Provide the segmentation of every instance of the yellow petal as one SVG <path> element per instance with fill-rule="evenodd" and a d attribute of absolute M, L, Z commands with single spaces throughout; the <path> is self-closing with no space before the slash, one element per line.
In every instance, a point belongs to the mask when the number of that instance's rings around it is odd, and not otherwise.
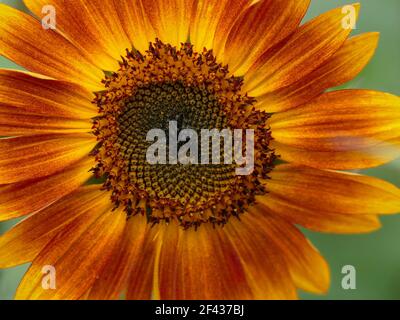
<path fill-rule="evenodd" d="M 125 226 L 126 214 L 121 210 L 113 211 L 109 210 L 92 223 L 83 223 L 77 220 L 71 224 L 60 233 L 45 247 L 34 261 L 22 280 L 17 290 L 16 299 L 49 300 L 47 299 L 68 300 L 72 300 L 80 298 L 92 285 L 107 263 L 113 251 L 121 238 Z M 56 273 L 56 289 L 46 290 L 42 285 L 44 275 L 42 272 L 44 266 L 54 266 Z M 90 215 L 97 214 L 96 210 L 92 210 Z"/>
<path fill-rule="evenodd" d="M 241 13 L 250 5 L 251 0 L 238 0 L 234 1 L 226 0 L 198 0 L 194 7 L 190 27 L 190 40 L 197 52 L 202 52 L 204 48 L 212 49 L 218 59 L 222 58 L 223 52 L 222 52 L 230 31 Z"/>
<path fill-rule="evenodd" d="M 291 110 L 273 115 L 270 124 L 277 153 L 285 160 L 320 168 L 339 169 L 352 169 L 372 167 L 391 161 L 400 155 L 399 143 L 400 139 L 400 98 L 396 96 L 379 92 L 364 90 L 345 90 L 330 92 L 325 94 L 305 105 Z"/>
<path fill-rule="evenodd" d="M 158 284 L 156 280 L 158 276 L 156 272 L 156 265 L 158 262 L 160 251 L 160 242 L 158 237 L 162 233 L 161 230 L 163 226 L 158 225 L 152 226 L 147 226 L 146 234 L 143 241 L 138 248 L 140 254 L 132 256 L 130 273 L 127 286 L 126 299 L 131 300 L 149 300 L 158 298 L 153 295 L 158 292 Z"/>
<path fill-rule="evenodd" d="M 104 73 L 83 55 L 80 51 L 61 35 L 50 29 L 45 31 L 40 22 L 31 16 L 1 3 L 0 6 L 0 54 L 29 70 L 38 73 L 61 80 L 67 80 L 81 84 L 92 91 L 97 91 L 105 89 L 101 82 L 104 77 Z"/>
<path fill-rule="evenodd" d="M 247 224 L 252 232 L 246 235 L 246 238 L 251 238 L 256 233 L 261 233 L 265 240 L 265 243 L 259 243 L 258 247 L 271 245 L 271 243 L 279 249 L 281 255 L 286 262 L 292 278 L 297 288 L 316 293 L 326 293 L 329 287 L 330 282 L 329 267 L 325 260 L 315 248 L 295 226 L 277 216 L 273 216 L 266 214 L 262 208 L 252 207 L 249 213 L 244 215 L 241 219 L 242 223 Z"/>
<path fill-rule="evenodd" d="M 121 60 L 121 55 L 125 56 L 127 48 L 131 49 L 131 44 L 123 29 L 118 15 L 116 9 L 118 5 L 111 0 L 93 0 L 89 1 L 81 0 L 68 1 L 60 0 L 24 0 L 24 2 L 31 12 L 40 19 L 45 15 L 42 12 L 43 7 L 47 5 L 53 6 L 56 11 L 56 31 L 63 35 L 71 42 L 98 67 L 104 70 L 115 71 L 119 68 L 117 60 Z"/>
<path fill-rule="evenodd" d="M 26 136 L 11 138 L 4 138 L 0 139 L 0 169 L 1 173 L 0 180 L 0 184 L 9 184 L 51 175 L 58 172 L 79 161 L 89 154 L 96 145 L 96 138 L 91 134 L 73 134 L 69 135 L 48 135 Z"/>
<path fill-rule="evenodd" d="M 368 233 L 376 230 L 381 227 L 380 221 L 376 215 L 342 214 L 340 213 L 330 212 L 328 207 L 326 210 L 316 210 L 297 204 L 289 199 L 285 199 L 280 197 L 279 193 L 256 197 L 257 201 L 264 211 L 270 214 L 279 216 L 294 224 L 302 226 L 314 231 L 321 232 L 343 234 L 351 234 Z"/>
<path fill-rule="evenodd" d="M 311 100 L 321 94 L 327 89 L 341 85 L 355 78 L 364 68 L 373 56 L 378 44 L 379 33 L 365 33 L 348 39 L 338 51 L 319 67 L 303 78 L 289 86 L 278 89 L 274 91 L 263 94 L 260 92 L 258 97 L 256 106 L 260 109 L 270 113 L 286 111 L 301 105 Z"/>
<path fill-rule="evenodd" d="M 145 12 L 143 7 L 142 0 L 131 0 L 127 1 L 118 1 L 116 8 L 118 16 L 125 31 L 135 49 L 143 53 L 149 49 L 149 42 L 153 42 L 156 38 L 156 34 Z"/>
<path fill-rule="evenodd" d="M 155 31 L 158 38 L 165 43 L 168 43 L 174 46 L 180 46 L 181 43 L 187 42 L 189 34 L 190 19 L 193 6 L 195 2 L 194 0 L 147 0 L 142 1 L 145 13 L 148 17 Z"/>
<path fill-rule="evenodd" d="M 91 289 L 86 299 L 91 300 L 114 300 L 119 299 L 124 290 L 126 289 L 128 284 L 127 282 L 132 269 L 141 267 L 134 262 L 140 257 L 137 256 L 145 254 L 142 249 L 145 239 L 148 235 L 147 232 L 148 225 L 145 217 L 141 216 L 136 216 L 129 219 L 126 224 L 123 237 L 121 241 L 117 246 L 108 262 Z M 150 293 L 151 289 L 147 292 Z"/>
<path fill-rule="evenodd" d="M 340 172 L 322 170 L 296 165 L 279 165 L 270 174 L 271 179 L 266 182 L 266 188 L 271 196 L 276 197 L 296 206 L 301 207 L 320 212 L 361 215 L 372 214 L 392 214 L 400 211 L 400 190 L 395 186 L 382 180 L 372 177 Z"/>
<path fill-rule="evenodd" d="M 321 65 L 327 60 L 341 47 L 352 29 L 343 28 L 342 22 L 345 16 L 342 12 L 342 8 L 337 8 L 317 17 L 299 28 L 283 46 L 277 50 L 271 50 L 271 53 L 263 55 L 259 60 L 255 62 L 249 71 L 245 76 L 245 82 L 244 91 L 248 92 L 250 96 L 257 97 L 264 94 L 292 84 L 298 81 Z M 358 14 L 359 4 L 354 4 Z"/>
<path fill-rule="evenodd" d="M 70 193 L 86 182 L 93 174 L 89 171 L 94 165 L 94 157 L 86 157 L 66 168 L 62 171 L 53 175 L 44 177 L 37 179 L 25 181 L 13 184 L 0 186 L 0 221 L 9 220 L 36 212 L 44 207 Z"/>
<path fill-rule="evenodd" d="M 199 299 L 203 300 L 216 299 L 252 299 L 253 295 L 246 279 L 245 271 L 237 254 L 226 236 L 214 229 L 212 225 L 206 224 L 202 225 L 197 231 L 193 228 L 186 230 L 172 223 L 165 227 L 165 234 L 162 240 L 162 247 L 160 253 L 158 273 L 159 293 L 161 299 L 173 300 L 178 299 Z"/>
<path fill-rule="evenodd" d="M 95 210 L 100 213 L 102 208 L 106 208 L 110 200 L 110 195 L 104 191 L 100 191 L 99 185 L 81 187 L 72 193 L 57 201 L 55 203 L 22 221 L 0 237 L 0 268 L 6 268 L 33 261 L 40 252 L 53 237 L 66 227 L 73 221 L 78 218 L 81 224 L 87 223 L 96 216 L 92 214 L 88 215 L 84 213 Z"/>
<path fill-rule="evenodd" d="M 59 81 L 39 78 L 27 73 L 9 70 L 0 70 L 0 135 L 7 136 L 25 135 L 45 133 L 69 133 L 90 132 L 92 125 L 91 118 L 97 115 L 96 107 L 90 102 L 93 98 L 91 93 L 77 85 Z"/>
<path fill-rule="evenodd" d="M 241 15 L 230 32 L 226 44 L 224 52 L 224 62 L 228 64 L 231 72 L 237 76 L 244 75 L 249 69 L 252 64 L 265 52 L 295 31 L 305 14 L 309 6 L 310 0 L 262 0 L 254 3 L 246 10 Z"/>
<path fill-rule="evenodd" d="M 297 299 L 296 289 L 283 253 L 271 240 L 266 232 L 261 231 L 257 221 L 251 217 L 251 211 L 241 216 L 240 220 L 233 218 L 227 223 L 223 230 L 234 246 L 243 264 L 247 278 L 255 299 L 266 299 L 270 300 L 293 299 Z M 283 233 L 280 238 L 284 236 Z"/>

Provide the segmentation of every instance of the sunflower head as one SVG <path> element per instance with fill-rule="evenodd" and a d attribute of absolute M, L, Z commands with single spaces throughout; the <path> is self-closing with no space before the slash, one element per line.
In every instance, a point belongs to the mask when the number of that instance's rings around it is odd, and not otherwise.
<path fill-rule="evenodd" d="M 343 20 L 348 18 L 340 7 L 301 24 L 311 0 L 50 0 L 24 0 L 30 15 L 0 4 L 0 53 L 33 73 L 0 69 L 0 135 L 8 137 L 0 140 L 0 221 L 28 216 L 0 238 L 0 268 L 32 262 L 17 291 L 16 298 L 23 299 L 117 299 L 123 294 L 129 299 L 295 299 L 299 289 L 317 293 L 327 292 L 329 285 L 329 269 L 325 260 L 297 226 L 323 232 L 344 233 L 370 232 L 380 227 L 378 214 L 394 214 L 400 209 L 400 192 L 397 187 L 382 180 L 345 171 L 375 167 L 400 157 L 400 99 L 395 95 L 369 90 L 326 90 L 342 85 L 357 76 L 374 54 L 378 40 L 377 32 L 349 38 L 351 30 L 343 27 Z M 222 134 L 240 130 L 247 133 L 240 136 L 236 153 L 243 155 L 248 132 L 252 133 L 254 168 L 248 175 L 236 174 L 241 159 L 222 161 L 227 153 L 224 147 L 232 136 Z M 168 163 L 151 163 L 147 156 L 153 145 L 148 133 L 154 130 L 169 132 L 165 149 L 157 150 L 168 155 Z M 189 131 L 201 136 L 201 153 L 187 156 L 187 143 L 176 136 Z M 57 273 L 57 287 L 53 291 L 42 288 L 43 265 L 51 265 Z M 57 14 L 56 28 L 44 29 L 38 19 L 49 2 Z M 203 146 L 202 130 L 220 133 L 208 137 Z M 177 161 L 178 148 L 190 162 Z M 357 17 L 359 5 L 355 3 L 350 11 Z"/>
<path fill-rule="evenodd" d="M 242 92 L 243 79 L 230 74 L 227 66 L 222 66 L 208 49 L 198 54 L 189 43 L 182 44 L 179 49 L 157 39 L 144 54 L 137 51 L 129 51 L 121 64 L 119 71 L 103 80 L 106 90 L 97 94 L 94 102 L 98 107 L 99 113 L 94 122 L 94 133 L 100 141 L 95 153 L 98 164 L 94 168 L 97 178 L 105 177 L 104 188 L 112 191 L 112 200 L 116 207 L 123 206 L 128 216 L 139 214 L 147 215 L 151 222 L 157 223 L 162 220 L 178 219 L 184 227 L 197 226 L 205 222 L 225 224 L 230 216 L 238 216 L 255 202 L 255 196 L 265 194 L 265 189 L 260 179 L 266 179 L 273 165 L 274 153 L 269 147 L 271 137 L 267 123 L 268 113 L 254 109 L 255 100 Z M 213 155 L 212 145 L 207 146 L 206 150 L 209 154 L 208 164 L 197 165 L 172 163 L 155 165 L 149 164 L 146 158 L 150 143 L 146 138 L 148 132 L 153 129 L 168 130 L 171 120 L 176 121 L 178 130 L 191 129 L 200 133 L 201 129 L 220 130 L 242 128 L 256 130 L 255 140 L 257 161 L 253 172 L 247 177 L 235 175 L 235 164 L 215 164 L 212 159 Z M 225 149 L 219 148 L 222 158 Z"/>

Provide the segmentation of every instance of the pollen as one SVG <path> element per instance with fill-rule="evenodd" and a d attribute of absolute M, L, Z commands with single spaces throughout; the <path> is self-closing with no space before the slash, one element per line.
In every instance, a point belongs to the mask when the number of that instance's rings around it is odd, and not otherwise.
<path fill-rule="evenodd" d="M 243 79 L 230 74 L 228 67 L 218 63 L 212 52 L 205 49 L 200 53 L 194 52 L 191 44 L 182 44 L 179 49 L 156 40 L 145 53 L 128 50 L 126 56 L 120 64 L 120 70 L 105 77 L 103 81 L 106 90 L 97 93 L 93 102 L 98 106 L 99 113 L 93 124 L 93 133 L 97 136 L 98 144 L 94 153 L 97 164 L 93 169 L 97 177 L 104 179 L 103 189 L 111 191 L 111 199 L 116 208 L 122 206 L 126 210 L 127 216 L 142 215 L 152 223 L 168 222 L 176 219 L 184 228 L 197 227 L 204 223 L 223 225 L 233 216 L 239 217 L 251 205 L 255 203 L 255 196 L 265 194 L 267 191 L 261 181 L 267 179 L 275 158 L 274 152 L 270 148 L 271 135 L 267 123 L 269 117 L 267 113 L 255 110 L 254 105 L 255 100 L 242 92 Z M 190 129 L 199 132 L 203 129 L 251 129 L 255 131 L 254 170 L 249 176 L 239 176 L 235 174 L 236 164 L 150 164 L 146 159 L 146 154 L 151 142 L 146 140 L 147 133 L 153 129 L 168 130 L 169 121 L 176 121 L 179 130 Z"/>

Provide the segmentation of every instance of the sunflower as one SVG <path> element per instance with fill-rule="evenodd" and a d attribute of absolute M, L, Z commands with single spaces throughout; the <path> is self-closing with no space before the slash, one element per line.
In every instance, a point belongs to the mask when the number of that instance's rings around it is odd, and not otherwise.
<path fill-rule="evenodd" d="M 17 290 L 16 299 L 296 299 L 298 289 L 323 294 L 329 287 L 329 268 L 324 259 L 297 227 L 330 233 L 365 233 L 381 227 L 377 214 L 393 214 L 400 210 L 400 190 L 383 180 L 349 172 L 384 164 L 399 156 L 400 99 L 395 95 L 369 90 L 327 90 L 352 80 L 372 58 L 380 35 L 372 32 L 349 38 L 351 29 L 343 27 L 343 8 L 334 9 L 301 25 L 311 0 L 73 0 L 25 0 L 29 15 L 5 5 L 0 6 L 0 54 L 30 71 L 0 70 L 0 135 L 8 137 L 0 139 L 0 221 L 28 216 L 0 237 L 0 268 L 6 268 L 32 262 Z M 152 128 L 166 128 L 166 122 L 176 119 L 182 128 L 232 128 L 253 129 L 255 133 L 254 170 L 249 176 L 236 176 L 232 165 L 151 165 L 146 162 L 147 132 Z M 44 29 L 40 22 L 44 5 L 52 5 L 56 11 L 56 29 Z M 52 266 L 56 272 L 56 287 L 49 289 L 42 285 L 45 266 Z M 352 4 L 357 13 L 360 5 Z"/>

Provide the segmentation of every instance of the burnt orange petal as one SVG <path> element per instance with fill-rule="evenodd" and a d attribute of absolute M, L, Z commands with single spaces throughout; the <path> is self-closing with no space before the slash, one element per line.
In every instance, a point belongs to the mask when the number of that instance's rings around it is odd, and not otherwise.
<path fill-rule="evenodd" d="M 188 230 L 184 230 L 175 223 L 165 226 L 165 231 L 160 252 L 158 274 L 159 294 L 159 298 L 168 300 L 177 299 L 189 300 L 198 299 L 252 299 L 253 295 L 247 281 L 246 274 L 239 257 L 226 235 L 215 230 L 212 225 L 206 224 L 202 225 L 197 231 L 192 228 Z"/>
<path fill-rule="evenodd" d="M 143 53 L 149 49 L 149 42 L 153 42 L 156 38 L 156 34 L 145 12 L 143 7 L 142 0 L 131 0 L 127 1 L 118 1 L 118 5 L 116 7 L 117 13 L 123 27 L 128 37 L 135 48 L 137 50 Z"/>
<path fill-rule="evenodd" d="M 276 216 L 273 217 L 264 213 L 261 208 L 254 207 L 250 209 L 249 213 L 241 217 L 241 221 L 246 227 L 249 233 L 244 233 L 240 240 L 244 241 L 253 237 L 255 233 L 259 233 L 258 237 L 262 241 L 256 247 L 267 247 L 272 245 L 276 246 L 286 263 L 296 287 L 314 293 L 326 293 L 329 287 L 330 278 L 328 265 L 324 259 L 320 254 L 297 228 L 283 219 Z M 240 228 L 240 223 L 237 227 Z"/>
<path fill-rule="evenodd" d="M 381 227 L 380 221 L 376 215 L 345 214 L 330 212 L 328 208 L 324 210 L 316 210 L 305 207 L 285 198 L 281 198 L 277 192 L 266 196 L 257 197 L 257 201 L 266 213 L 279 216 L 294 224 L 300 225 L 314 231 L 321 232 L 343 234 L 349 234 L 368 233 L 378 229 Z"/>
<path fill-rule="evenodd" d="M 216 57 L 221 58 L 223 49 L 229 33 L 240 14 L 242 12 L 250 5 L 251 1 L 249 0 L 238 0 L 234 1 L 226 0 L 198 0 L 193 9 L 190 28 L 190 40 L 197 52 L 202 52 L 204 48 L 211 49 L 213 50 Z"/>
<path fill-rule="evenodd" d="M 174 46 L 180 46 L 181 43 L 187 42 L 189 35 L 190 18 L 195 0 L 142 0 L 145 14 L 147 15 L 155 31 L 156 36 L 162 41 L 170 44 Z"/>
<path fill-rule="evenodd" d="M 226 44 L 224 52 L 224 62 L 228 64 L 231 72 L 238 76 L 243 75 L 248 71 L 250 67 L 262 54 L 288 36 L 296 30 L 305 14 L 309 6 L 310 0 L 261 0 L 254 3 L 246 10 L 241 15 L 230 32 Z"/>
<path fill-rule="evenodd" d="M 161 226 L 157 225 L 152 227 L 148 225 L 144 240 L 139 249 L 140 254 L 134 255 L 131 261 L 131 266 L 126 295 L 127 300 L 147 300 L 154 299 L 153 293 L 154 289 L 158 293 L 158 284 L 154 281 L 158 275 L 155 274 L 156 264 L 159 258 L 161 242 L 158 239 L 160 233 Z"/>
<path fill-rule="evenodd" d="M 311 100 L 319 95 L 329 88 L 341 85 L 355 78 L 365 67 L 372 57 L 378 44 L 379 37 L 379 33 L 365 33 L 348 39 L 341 48 L 322 65 L 306 76 L 302 79 L 291 85 L 257 97 L 257 107 L 269 113 L 280 112 L 288 110 L 301 105 Z"/>
<path fill-rule="evenodd" d="M 56 11 L 56 30 L 70 41 L 86 55 L 87 55 L 94 64 L 104 70 L 117 70 L 119 66 L 117 60 L 121 60 L 121 55 L 125 55 L 125 50 L 132 47 L 122 27 L 116 9 L 118 5 L 111 0 L 93 0 L 89 1 L 81 0 L 68 1 L 60 0 L 24 0 L 24 2 L 31 12 L 34 13 L 40 20 L 44 15 L 42 12 L 43 7 L 47 5 L 53 6 Z"/>
<path fill-rule="evenodd" d="M 92 210 L 100 211 L 105 207 L 110 200 L 110 195 L 103 191 L 101 191 L 99 186 L 94 185 L 80 188 L 39 212 L 27 218 L 16 225 L 10 230 L 0 237 L 0 268 L 6 268 L 33 261 L 50 240 L 65 227 L 73 221 L 78 218 L 81 224 L 85 224 L 96 215 L 86 215 L 80 219 L 79 217 Z"/>
<path fill-rule="evenodd" d="M 400 190 L 395 186 L 385 181 L 372 177 L 340 172 L 322 170 L 296 165 L 279 165 L 270 174 L 271 179 L 266 182 L 266 187 L 269 193 L 268 197 L 276 197 L 296 206 L 301 207 L 320 212 L 360 215 L 371 214 L 392 214 L 400 211 Z"/>
<path fill-rule="evenodd" d="M 297 299 L 296 289 L 288 268 L 289 268 L 282 251 L 271 240 L 267 233 L 260 229 L 262 226 L 257 225 L 260 222 L 251 217 L 251 211 L 242 216 L 239 220 L 232 218 L 229 223 L 222 229 L 234 246 L 243 264 L 246 276 L 252 290 L 254 299 L 272 300 L 293 299 Z M 285 236 L 281 233 L 280 238 Z"/>
<path fill-rule="evenodd" d="M 213 43 L 211 47 L 213 51 L 215 56 L 222 62 L 225 47 L 229 34 L 233 27 L 235 23 L 243 12 L 251 5 L 252 1 L 250 0 L 238 0 L 236 1 L 228 1 L 224 9 L 219 18 L 219 21 L 216 27 L 215 32 L 213 39 Z M 210 26 L 210 30 L 207 31 L 211 38 L 214 31 Z M 202 32 L 199 29 L 198 32 Z M 200 49 L 198 46 L 196 48 Z M 211 20 L 210 25 L 211 27 Z M 218 2 L 218 0 L 215 1 Z M 201 17 L 198 18 L 201 19 Z M 200 40 L 200 34 L 199 37 Z"/>
<path fill-rule="evenodd" d="M 8 220 L 23 216 L 37 211 L 51 203 L 58 200 L 76 189 L 87 181 L 93 175 L 89 171 L 94 165 L 94 157 L 87 157 L 56 174 L 38 179 L 25 181 L 13 184 L 0 186 L 0 221 Z"/>
<path fill-rule="evenodd" d="M 45 30 L 39 21 L 29 15 L 0 3 L 0 54 L 29 70 L 35 72 L 61 80 L 66 80 L 79 83 L 92 91 L 98 91 L 104 89 L 100 81 L 104 78 L 104 74 L 100 68 L 96 67 L 93 63 L 83 56 L 80 50 L 62 36 L 51 29 Z"/>
<path fill-rule="evenodd" d="M 145 254 L 142 250 L 144 241 L 147 234 L 147 222 L 145 218 L 141 216 L 133 217 L 128 220 L 125 227 L 123 238 L 114 251 L 109 261 L 92 287 L 86 299 L 93 300 L 114 300 L 119 299 L 127 287 L 129 276 L 132 268 L 141 267 L 134 264 L 139 255 Z"/>
<path fill-rule="evenodd" d="M 285 160 L 320 168 L 339 169 L 352 169 L 372 167 L 383 164 L 392 160 L 400 155 L 399 143 L 400 139 L 400 98 L 386 93 L 364 90 L 341 90 L 327 93 L 301 107 L 274 115 L 270 123 L 277 153 Z"/>
<path fill-rule="evenodd" d="M 111 255 L 116 246 L 121 239 L 125 225 L 126 215 L 122 210 L 113 211 L 109 210 L 92 223 L 84 223 L 78 219 L 71 223 L 68 228 L 63 229 L 40 253 L 34 261 L 22 280 L 17 290 L 16 299 L 46 300 L 51 299 L 73 300 L 78 299 L 89 289 L 108 262 Z M 43 288 L 42 283 L 44 275 L 42 272 L 44 266 L 54 266 L 56 273 L 56 289 L 50 290 Z M 98 210 L 93 210 L 89 213 L 91 217 L 98 214 Z"/>
<path fill-rule="evenodd" d="M 39 78 L 27 73 L 9 70 L 0 70 L 0 135 L 5 136 L 25 135 L 49 133 L 72 133 L 87 132 L 91 131 L 92 121 L 89 119 L 96 116 L 96 108 L 90 101 L 92 98 L 92 94 L 79 86 L 60 81 Z"/>
<path fill-rule="evenodd" d="M 0 184 L 9 184 L 51 175 L 75 163 L 89 154 L 96 144 L 96 140 L 94 136 L 90 134 L 74 135 L 49 135 L 27 136 L 0 139 Z"/>
<path fill-rule="evenodd" d="M 245 82 L 244 91 L 248 92 L 250 96 L 257 97 L 264 94 L 292 84 L 303 78 L 321 65 L 326 61 L 341 47 L 352 29 L 343 28 L 342 22 L 346 15 L 342 13 L 342 8 L 338 8 L 321 15 L 300 27 L 286 43 L 280 48 L 264 55 L 257 61 L 253 65 L 249 71 L 245 76 Z M 359 4 L 354 4 L 357 11 L 359 10 Z"/>

